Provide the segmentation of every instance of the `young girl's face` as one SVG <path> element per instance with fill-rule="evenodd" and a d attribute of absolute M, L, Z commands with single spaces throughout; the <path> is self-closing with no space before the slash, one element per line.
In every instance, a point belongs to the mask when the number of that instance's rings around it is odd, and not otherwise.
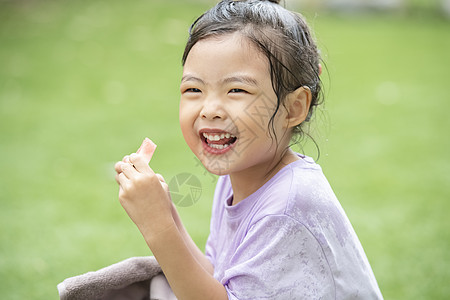
<path fill-rule="evenodd" d="M 273 89 L 267 58 L 249 41 L 238 33 L 204 39 L 198 42 L 193 46 L 185 62 L 181 84 L 180 123 L 183 135 L 189 147 L 209 171 L 218 175 L 230 174 L 243 171 L 268 172 L 272 163 L 277 160 L 280 150 L 285 148 L 289 140 L 285 125 L 286 113 L 282 105 L 276 116 L 273 125 L 277 140 L 273 136 L 273 132 L 269 133 L 269 121 L 276 108 L 277 98 Z"/>

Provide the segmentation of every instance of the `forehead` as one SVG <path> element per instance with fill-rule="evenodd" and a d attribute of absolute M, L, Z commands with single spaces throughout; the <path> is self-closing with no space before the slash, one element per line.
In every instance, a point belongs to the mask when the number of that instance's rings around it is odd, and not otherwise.
<path fill-rule="evenodd" d="M 203 68 L 227 70 L 236 69 L 268 73 L 269 69 L 268 59 L 256 45 L 248 38 L 238 32 L 233 33 L 218 35 L 208 37 L 197 42 L 191 49 L 187 57 L 184 67 L 184 72 Z"/>

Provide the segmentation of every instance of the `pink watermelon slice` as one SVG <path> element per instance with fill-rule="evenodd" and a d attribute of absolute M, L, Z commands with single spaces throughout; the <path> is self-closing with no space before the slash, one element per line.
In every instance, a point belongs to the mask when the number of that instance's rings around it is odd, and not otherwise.
<path fill-rule="evenodd" d="M 152 141 L 148 138 L 145 138 L 141 145 L 137 151 L 136 153 L 139 154 L 143 154 L 147 164 L 149 163 L 156 149 L 157 145 Z"/>

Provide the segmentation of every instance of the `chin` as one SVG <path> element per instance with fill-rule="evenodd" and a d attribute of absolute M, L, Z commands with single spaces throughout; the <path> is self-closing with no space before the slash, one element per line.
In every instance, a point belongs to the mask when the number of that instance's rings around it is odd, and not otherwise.
<path fill-rule="evenodd" d="M 203 165 L 207 171 L 215 175 L 216 175 L 220 176 L 229 174 L 231 169 L 230 168 L 230 162 L 226 159 L 221 159 L 220 157 L 216 157 L 208 155 L 204 155 L 202 151 L 197 157 Z"/>
<path fill-rule="evenodd" d="M 210 173 L 215 175 L 220 176 L 228 175 L 230 172 L 228 170 L 216 169 L 208 169 L 207 167 L 207 169 Z"/>

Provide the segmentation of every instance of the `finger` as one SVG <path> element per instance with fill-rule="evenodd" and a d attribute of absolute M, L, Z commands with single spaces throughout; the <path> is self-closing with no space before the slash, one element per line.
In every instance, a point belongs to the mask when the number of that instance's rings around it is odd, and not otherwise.
<path fill-rule="evenodd" d="M 124 162 L 122 161 L 118 162 L 117 162 L 114 167 L 114 168 L 117 173 L 121 173 L 122 171 L 122 164 L 124 164 Z"/>
<path fill-rule="evenodd" d="M 129 157 L 131 156 L 129 155 L 125 155 L 123 158 L 122 162 L 126 163 L 130 163 Z"/>
<path fill-rule="evenodd" d="M 129 180 L 124 174 L 120 173 L 119 173 L 115 175 L 115 179 L 119 186 L 120 190 L 122 190 L 122 185 L 120 181 L 120 175 L 122 174 L 123 177 L 124 175 L 126 180 L 127 180 L 126 184 L 128 184 Z"/>
<path fill-rule="evenodd" d="M 165 179 L 164 178 L 161 174 L 157 173 L 158 174 L 155 174 L 158 178 L 160 181 L 160 182 L 165 183 Z"/>
<path fill-rule="evenodd" d="M 168 184 L 164 182 L 160 182 L 162 187 L 166 190 L 169 190 L 169 188 Z"/>
<path fill-rule="evenodd" d="M 171 199 L 171 195 L 170 192 L 169 187 L 166 183 L 162 182 L 161 183 L 162 187 L 166 192 L 168 195 L 169 199 Z"/>
<path fill-rule="evenodd" d="M 123 175 L 127 177 L 126 178 L 130 179 L 138 175 L 138 171 L 136 170 L 134 166 L 128 163 L 123 163 L 122 166 L 122 172 L 119 174 L 125 174 Z"/>
<path fill-rule="evenodd" d="M 122 171 L 123 166 L 128 165 L 134 166 L 129 162 L 126 163 L 122 161 L 119 162 L 118 161 L 115 165 L 115 170 L 117 173 L 121 173 Z"/>
<path fill-rule="evenodd" d="M 144 156 L 139 154 L 134 154 L 130 155 L 130 163 L 133 164 L 137 171 L 141 173 L 154 173 L 149 166 Z"/>
<path fill-rule="evenodd" d="M 119 184 L 122 189 L 126 186 L 128 185 L 129 181 L 129 180 L 125 175 L 123 172 L 118 174 L 117 173 L 116 180 L 117 180 Z"/>

